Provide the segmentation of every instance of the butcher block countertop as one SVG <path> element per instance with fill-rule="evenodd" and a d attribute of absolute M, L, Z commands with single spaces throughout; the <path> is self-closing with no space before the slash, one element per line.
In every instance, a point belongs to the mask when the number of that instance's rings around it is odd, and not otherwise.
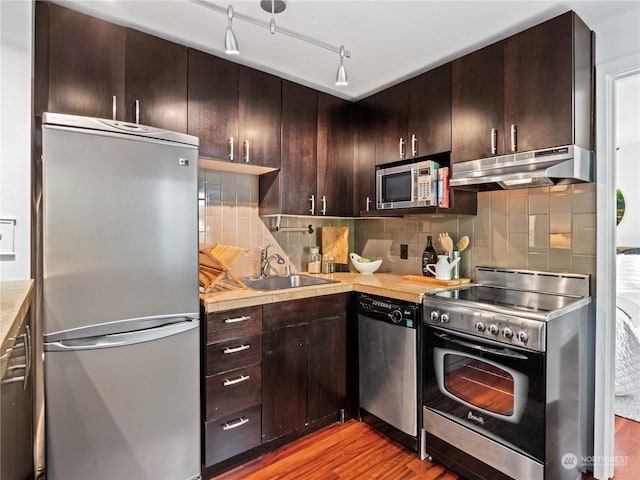
<path fill-rule="evenodd" d="M 377 273 L 369 275 L 364 275 L 357 273 L 345 273 L 341 273 L 310 275 L 335 280 L 340 282 L 313 286 L 290 288 L 275 291 L 237 290 L 220 291 L 200 295 L 206 313 L 210 313 L 225 310 L 310 297 L 353 291 L 382 296 L 415 303 L 421 303 L 424 294 L 447 287 L 403 280 L 402 276 L 388 273 Z"/>
<path fill-rule="evenodd" d="M 34 293 L 34 280 L 17 280 L 15 281 L 4 281 L 0 282 L 0 341 L 2 356 L 13 344 L 14 338 L 20 329 L 33 299 Z M 6 361 L 1 361 L 1 374 L 4 375 L 4 370 L 6 366 Z"/>

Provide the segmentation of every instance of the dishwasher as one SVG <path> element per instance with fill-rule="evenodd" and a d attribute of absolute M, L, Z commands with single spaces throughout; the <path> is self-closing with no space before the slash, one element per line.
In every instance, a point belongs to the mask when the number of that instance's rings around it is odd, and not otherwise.
<path fill-rule="evenodd" d="M 421 353 L 419 331 L 421 323 L 421 306 L 418 304 L 364 294 L 358 294 L 357 304 L 358 322 L 359 398 L 359 413 L 360 419 L 409 449 L 419 451 L 419 407 L 422 403 L 419 399 L 423 389 L 418 387 L 418 380 L 421 376 Z"/>

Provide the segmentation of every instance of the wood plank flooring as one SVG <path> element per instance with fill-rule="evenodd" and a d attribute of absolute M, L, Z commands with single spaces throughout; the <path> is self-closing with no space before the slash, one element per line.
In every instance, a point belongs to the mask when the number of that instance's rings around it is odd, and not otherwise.
<path fill-rule="evenodd" d="M 458 480 L 462 478 L 439 464 L 419 460 L 417 454 L 397 444 L 367 425 L 353 420 L 342 425 L 336 424 L 321 430 L 216 477 L 211 480 L 301 480 L 330 480 L 395 479 L 410 480 L 414 479 L 429 480 Z M 616 455 L 626 457 L 626 461 L 617 463 L 615 469 L 615 480 L 640 480 L 640 423 L 616 416 Z M 583 480 L 593 480 L 592 475 L 585 475 Z"/>

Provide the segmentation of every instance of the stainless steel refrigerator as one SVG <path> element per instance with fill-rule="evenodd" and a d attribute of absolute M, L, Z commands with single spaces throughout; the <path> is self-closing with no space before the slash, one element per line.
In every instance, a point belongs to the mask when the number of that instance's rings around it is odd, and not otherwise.
<path fill-rule="evenodd" d="M 43 324 L 46 421 L 46 468 L 48 480 L 144 480 L 182 480 L 200 478 L 200 440 L 198 251 L 197 165 L 198 139 L 191 136 L 138 125 L 100 119 L 45 113 L 43 119 Z"/>

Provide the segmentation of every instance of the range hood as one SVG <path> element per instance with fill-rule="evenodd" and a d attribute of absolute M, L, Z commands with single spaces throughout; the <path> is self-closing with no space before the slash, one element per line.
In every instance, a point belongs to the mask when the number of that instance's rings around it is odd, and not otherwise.
<path fill-rule="evenodd" d="M 526 188 L 583 182 L 591 182 L 593 178 L 593 153 L 575 145 L 570 145 L 542 150 L 511 154 L 452 164 L 452 173 L 449 186 L 467 186 L 477 190 L 490 190 Z"/>

